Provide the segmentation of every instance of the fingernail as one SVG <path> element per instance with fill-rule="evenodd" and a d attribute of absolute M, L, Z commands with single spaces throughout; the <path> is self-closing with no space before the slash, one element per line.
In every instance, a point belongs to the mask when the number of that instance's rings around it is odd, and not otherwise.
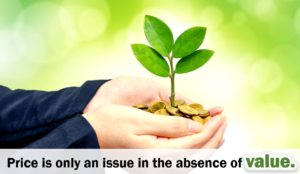
<path fill-rule="evenodd" d="M 221 115 L 221 124 L 223 124 L 225 117 L 224 115 Z"/>
<path fill-rule="evenodd" d="M 221 118 L 221 123 L 222 123 L 226 120 L 226 116 L 224 115 L 222 115 Z"/>
<path fill-rule="evenodd" d="M 202 124 L 194 121 L 190 121 L 188 122 L 189 126 L 189 131 L 195 133 L 201 132 L 203 127 Z"/>
<path fill-rule="evenodd" d="M 224 108 L 225 107 L 220 106 L 218 110 L 217 111 L 216 115 L 221 114 L 223 112 Z"/>
<path fill-rule="evenodd" d="M 219 144 L 218 147 L 219 148 L 224 144 L 225 140 L 224 137 Z"/>
<path fill-rule="evenodd" d="M 223 124 L 224 130 L 227 128 L 227 122 L 226 120 Z"/>
<path fill-rule="evenodd" d="M 211 116 L 213 116 L 220 115 L 223 111 L 224 108 L 220 106 L 219 106 L 209 109 L 209 112 Z"/>

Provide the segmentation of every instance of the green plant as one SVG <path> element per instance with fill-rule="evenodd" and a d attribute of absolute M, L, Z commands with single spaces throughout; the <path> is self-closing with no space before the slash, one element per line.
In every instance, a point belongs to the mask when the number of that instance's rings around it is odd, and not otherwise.
<path fill-rule="evenodd" d="M 145 15 L 144 29 L 145 35 L 148 41 L 153 48 L 143 44 L 132 44 L 131 47 L 133 51 L 135 56 L 142 65 L 148 70 L 154 74 L 158 76 L 165 77 L 170 77 L 171 81 L 171 94 L 170 98 L 171 106 L 174 107 L 175 87 L 174 80 L 175 82 L 175 73 L 180 74 L 187 73 L 196 70 L 202 66 L 211 58 L 215 51 L 204 49 L 197 50 L 203 42 L 206 32 L 206 27 L 193 27 L 187 30 L 180 35 L 174 43 L 173 34 L 169 27 L 161 20 L 153 16 Z M 175 71 L 173 65 L 173 58 L 181 58 L 176 65 Z M 168 58 L 170 66 L 168 64 L 164 57 Z"/>

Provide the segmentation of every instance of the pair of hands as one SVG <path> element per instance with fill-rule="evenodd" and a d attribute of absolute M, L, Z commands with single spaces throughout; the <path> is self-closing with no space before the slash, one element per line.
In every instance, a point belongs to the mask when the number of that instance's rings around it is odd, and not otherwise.
<path fill-rule="evenodd" d="M 174 116 L 164 116 L 152 114 L 132 107 L 139 104 L 150 104 L 154 101 L 162 101 L 169 102 L 170 89 L 162 85 L 151 80 L 137 77 L 127 76 L 120 76 L 102 85 L 98 90 L 95 95 L 83 111 L 83 115 L 95 130 L 99 144 L 101 148 L 133 148 L 137 149 L 142 148 L 166 148 L 170 149 L 174 148 L 185 149 L 189 149 L 193 148 L 200 149 L 213 149 L 221 147 L 224 142 L 223 135 L 226 129 L 227 124 L 226 117 L 217 114 L 222 112 L 222 107 L 217 107 L 210 109 L 210 113 L 214 117 L 207 122 L 204 126 L 197 122 L 185 118 Z M 188 104 L 193 103 L 190 99 L 176 92 L 176 99 L 184 99 Z"/>

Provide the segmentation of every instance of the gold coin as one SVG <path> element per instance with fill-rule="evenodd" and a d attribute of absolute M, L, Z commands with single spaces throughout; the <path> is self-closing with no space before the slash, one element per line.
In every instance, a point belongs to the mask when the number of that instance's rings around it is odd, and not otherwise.
<path fill-rule="evenodd" d="M 154 114 L 161 115 L 165 115 L 169 116 L 170 115 L 167 111 L 166 109 L 160 109 L 155 112 L 154 113 Z"/>
<path fill-rule="evenodd" d="M 185 100 L 175 100 L 175 104 L 174 102 L 175 106 L 176 107 L 177 107 L 181 105 L 186 106 L 186 104 Z"/>
<path fill-rule="evenodd" d="M 198 112 L 200 117 L 205 117 L 210 115 L 208 111 L 203 109 L 197 109 Z"/>
<path fill-rule="evenodd" d="M 211 116 L 207 116 L 207 117 L 203 119 L 204 123 L 205 125 L 207 121 L 212 118 Z"/>
<path fill-rule="evenodd" d="M 183 114 L 185 115 L 183 116 L 189 119 L 192 119 L 192 117 L 188 115 Z"/>
<path fill-rule="evenodd" d="M 192 119 L 193 120 L 202 124 L 203 125 L 204 125 L 204 121 L 201 117 L 197 116 L 193 116 Z"/>
<path fill-rule="evenodd" d="M 191 119 L 192 121 L 192 116 L 191 116 L 184 114 L 184 116 L 183 117 L 187 119 Z"/>
<path fill-rule="evenodd" d="M 183 114 L 181 114 L 177 108 L 174 108 L 170 106 L 166 106 L 166 110 L 172 115 L 177 116 L 183 116 Z"/>
<path fill-rule="evenodd" d="M 148 109 L 148 106 L 146 105 L 135 105 L 137 106 L 132 106 L 139 109 Z"/>
<path fill-rule="evenodd" d="M 166 106 L 169 106 L 169 104 L 165 102 L 164 102 Z"/>
<path fill-rule="evenodd" d="M 144 111 L 152 113 L 148 110 L 150 109 L 143 109 L 143 111 Z"/>
<path fill-rule="evenodd" d="M 166 106 L 165 102 L 161 101 L 154 101 L 156 102 L 152 102 L 149 109 L 150 111 L 150 112 L 154 113 L 156 111 L 160 109 L 164 109 Z"/>
<path fill-rule="evenodd" d="M 178 99 L 174 100 L 174 104 L 176 108 L 180 105 L 182 105 L 186 106 L 186 104 L 185 100 L 176 100 Z M 169 102 L 169 106 L 171 106 L 171 102 Z"/>
<path fill-rule="evenodd" d="M 188 106 L 179 105 L 178 108 L 182 113 L 192 116 L 190 115 L 198 115 L 198 111 Z"/>
<path fill-rule="evenodd" d="M 203 109 L 203 106 L 202 105 L 197 103 L 195 103 L 187 105 L 192 108 L 197 110 L 198 109 Z"/>

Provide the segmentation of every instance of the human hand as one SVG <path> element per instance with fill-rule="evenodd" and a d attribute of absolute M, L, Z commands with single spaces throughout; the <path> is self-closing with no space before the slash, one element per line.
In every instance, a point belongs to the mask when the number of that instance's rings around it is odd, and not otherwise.
<path fill-rule="evenodd" d="M 106 104 L 115 104 L 128 106 L 132 106 L 140 104 L 151 104 L 151 102 L 161 100 L 168 100 L 167 96 L 165 96 L 166 92 L 162 91 L 162 87 L 157 83 L 149 79 L 142 78 L 138 77 L 126 76 L 120 76 L 107 82 L 101 86 L 84 110 L 83 113 L 87 113 L 95 110 L 99 107 Z"/>
<path fill-rule="evenodd" d="M 101 148 L 170 148 L 189 149 L 194 148 L 198 149 L 203 148 L 207 148 L 214 149 L 219 147 L 222 142 L 223 134 L 226 128 L 226 117 L 219 115 L 216 116 L 211 119 L 203 126 L 199 123 L 185 118 L 174 116 L 164 116 L 152 114 L 141 110 L 130 107 L 111 104 L 104 105 L 91 112 L 84 114 L 84 116 L 89 122 L 95 130 Z"/>
<path fill-rule="evenodd" d="M 97 92 L 93 98 L 89 103 L 84 110 L 84 113 L 88 114 L 94 112 L 88 115 L 93 115 L 93 122 L 102 122 L 94 125 L 94 129 L 101 131 L 97 128 L 101 128 L 103 132 L 108 132 L 109 128 L 105 128 L 115 122 L 107 119 L 109 118 L 104 118 L 100 115 L 97 117 L 96 115 L 98 114 L 109 115 L 112 120 L 116 119 L 120 120 L 125 119 L 126 121 L 122 124 L 128 124 L 128 126 L 132 124 L 131 122 L 127 123 L 128 122 L 127 118 L 135 117 L 138 121 L 141 118 L 133 116 L 128 113 L 124 113 L 125 111 L 124 109 L 122 113 L 114 113 L 117 111 L 101 112 L 106 109 L 98 109 L 99 107 L 110 104 L 123 105 L 128 106 L 132 106 L 140 104 L 145 104 L 149 105 L 154 101 L 164 101 L 168 103 L 169 99 L 170 89 L 166 87 L 161 84 L 148 79 L 138 77 L 126 76 L 120 76 L 102 85 Z M 220 124 L 216 133 L 210 138 L 207 144 L 203 144 L 203 148 L 218 148 L 224 143 L 223 134 L 225 130 Z M 222 113 L 223 109 L 222 107 L 216 107 L 209 110 L 211 115 L 214 116 Z M 190 99 L 178 93 L 175 93 L 176 99 L 181 99 L 185 100 L 187 104 L 193 103 Z M 171 137 L 175 138 L 185 136 L 185 135 L 178 134 L 175 136 L 152 134 L 162 140 L 163 140 L 163 137 Z M 162 116 L 158 116 L 153 114 L 146 113 L 152 119 L 154 117 L 158 119 L 157 122 L 160 122 Z M 183 120 L 182 124 L 186 124 L 185 127 L 186 127 L 188 119 L 182 118 L 178 120 L 175 116 L 176 121 Z M 208 126 L 204 126 L 205 131 L 211 128 Z M 152 125 L 152 129 L 160 129 L 156 126 Z M 134 108 L 129 109 L 136 111 L 138 110 Z M 193 122 L 199 126 L 203 126 L 197 123 Z M 123 115 L 123 117 L 119 118 L 119 115 Z M 210 121 L 205 125 L 210 125 L 214 123 L 208 124 Z M 117 147 L 109 147 L 107 148 L 119 148 Z M 104 123 L 104 125 L 95 126 Z M 117 140 L 112 139 L 113 142 Z M 143 116 L 145 113 L 143 112 Z"/>
<path fill-rule="evenodd" d="M 161 84 L 156 82 L 149 79 L 137 77 L 129 76 L 120 76 L 116 78 L 103 84 L 96 93 L 92 99 L 84 109 L 83 113 L 87 113 L 95 110 L 101 106 L 108 104 L 114 104 L 127 106 L 131 106 L 143 104 L 149 105 L 155 101 L 163 101 L 169 104 L 169 96 L 171 93 L 170 89 Z M 193 103 L 189 98 L 179 93 L 175 94 L 176 99 L 180 99 L 185 100 L 187 104 Z M 213 115 L 221 114 L 223 108 L 218 108 L 213 110 L 219 112 Z"/>

